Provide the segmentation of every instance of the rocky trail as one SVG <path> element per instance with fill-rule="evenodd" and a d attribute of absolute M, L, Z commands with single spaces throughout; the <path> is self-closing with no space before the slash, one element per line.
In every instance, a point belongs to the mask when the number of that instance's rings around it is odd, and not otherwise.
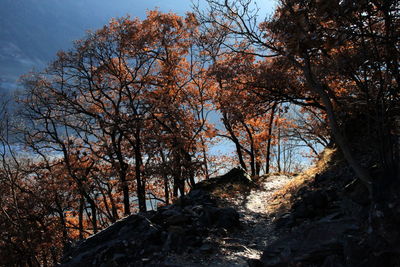
<path fill-rule="evenodd" d="M 257 184 L 250 180 L 243 170 L 236 168 L 224 175 L 207 180 L 197 184 L 188 195 L 183 198 L 184 204 L 178 202 L 172 205 L 160 207 L 157 211 L 128 216 L 100 232 L 81 242 L 71 249 L 65 256 L 62 266 L 187 266 L 249 266 L 250 261 L 259 259 L 267 246 L 277 239 L 281 232 L 275 229 L 272 214 L 268 213 L 267 208 L 273 197 L 275 192 L 291 180 L 291 176 L 279 175 L 264 177 Z"/>
<path fill-rule="evenodd" d="M 248 261 L 252 259 L 260 259 L 263 251 L 272 241 L 276 240 L 278 234 L 274 228 L 272 215 L 267 210 L 270 200 L 272 200 L 274 193 L 287 183 L 293 177 L 285 175 L 272 175 L 261 182 L 260 187 L 252 189 L 245 194 L 219 200 L 221 206 L 232 207 L 238 211 L 240 216 L 241 228 L 235 231 L 227 233 L 216 233 L 207 238 L 208 242 L 200 248 L 200 253 L 170 254 L 166 261 L 167 264 L 182 266 L 249 266 Z"/>
<path fill-rule="evenodd" d="M 152 211 L 127 216 L 104 230 L 78 243 L 66 253 L 61 266 L 66 267 L 110 266 L 161 267 L 238 266 L 255 266 L 273 267 L 282 266 L 361 267 L 400 266 L 398 243 L 398 236 L 390 234 L 396 232 L 400 210 L 400 205 L 388 207 L 393 214 L 385 217 L 379 209 L 373 212 L 371 216 L 369 203 L 365 199 L 365 190 L 342 161 L 327 167 L 322 163 L 303 175 L 296 176 L 274 175 L 266 176 L 255 182 L 249 179 L 247 174 L 241 168 L 235 168 L 224 175 L 199 182 L 192 189 L 188 194 L 171 205 L 159 207 L 157 211 Z M 283 203 L 284 208 L 290 196 L 290 208 L 281 217 L 275 207 Z M 370 221 L 386 227 L 371 234 L 367 232 L 371 225 Z"/>

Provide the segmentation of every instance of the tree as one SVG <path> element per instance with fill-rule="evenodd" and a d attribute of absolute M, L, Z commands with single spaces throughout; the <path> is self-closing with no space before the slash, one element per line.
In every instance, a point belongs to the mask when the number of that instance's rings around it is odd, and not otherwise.
<path fill-rule="evenodd" d="M 203 53 L 196 38 L 198 23 L 192 14 L 180 17 L 172 13 L 165 14 L 157 11 L 149 11 L 145 20 L 125 18 L 114 20 L 100 30 L 88 34 L 84 39 L 77 41 L 71 50 L 58 52 L 56 59 L 43 71 L 25 75 L 21 80 L 26 90 L 17 96 L 19 105 L 11 131 L 7 120 L 3 120 L 0 136 L 2 162 L 0 167 L 1 193 L 0 202 L 4 208 L 0 212 L 0 225 L 10 230 L 0 236 L 0 244 L 2 248 L 8 245 L 9 259 L 5 259 L 9 265 L 55 265 L 71 241 L 86 238 L 133 211 L 147 211 L 146 201 L 153 199 L 170 203 L 172 196 L 184 196 L 188 188 L 204 177 L 209 177 L 208 146 L 216 131 L 207 118 L 211 105 L 208 89 L 213 81 L 208 75 Z M 16 154 L 14 148 L 24 148 L 24 154 Z M 0 116 L 6 114 L 7 109 L 0 106 Z"/>
<path fill-rule="evenodd" d="M 56 143 L 56 147 L 42 147 L 34 151 L 49 149 L 63 153 L 67 167 L 74 176 L 73 165 L 67 161 L 75 160 L 91 162 L 83 176 L 93 174 L 98 164 L 109 164 L 118 176 L 123 198 L 125 216 L 130 213 L 130 188 L 135 187 L 140 211 L 146 211 L 146 186 L 151 177 L 147 177 L 146 163 L 156 161 L 159 152 L 164 154 L 164 164 L 169 163 L 174 181 L 175 195 L 184 195 L 186 179 L 193 187 L 197 170 L 206 166 L 206 140 L 212 136 L 213 128 L 206 120 L 208 95 L 206 91 L 208 80 L 200 51 L 193 36 L 196 32 L 197 22 L 191 13 L 185 19 L 172 13 L 166 14 L 151 10 L 145 20 L 125 18 L 113 21 L 102 29 L 90 34 L 84 39 L 77 42 L 71 51 L 58 53 L 58 57 L 44 73 L 25 76 L 25 85 L 31 91 L 21 100 L 26 104 L 25 116 L 32 121 L 32 128 L 25 131 L 28 141 L 32 145 Z M 93 208 L 92 217 L 95 218 L 95 205 L 86 193 L 86 199 Z M 85 177 L 74 177 L 78 184 Z M 114 211 L 113 218 L 118 218 L 118 213 Z"/>
<path fill-rule="evenodd" d="M 233 51 L 212 55 L 213 64 L 210 69 L 210 73 L 215 79 L 215 85 L 213 101 L 216 109 L 221 113 L 222 119 L 226 132 L 219 133 L 219 135 L 232 141 L 235 145 L 237 157 L 242 168 L 249 171 L 253 175 L 260 175 L 263 168 L 265 173 L 269 173 L 272 160 L 273 146 L 277 147 L 276 156 L 277 170 L 281 172 L 280 163 L 281 152 L 287 152 L 294 153 L 295 144 L 289 149 L 288 142 L 284 142 L 286 146 L 285 150 L 279 151 L 282 140 L 287 139 L 288 135 L 283 138 L 281 133 L 286 129 L 293 128 L 294 125 L 288 117 L 280 110 L 287 110 L 288 102 L 294 102 L 305 107 L 319 106 L 315 99 L 305 94 L 296 94 L 296 90 L 302 87 L 298 80 L 298 73 L 292 70 L 287 70 L 280 60 L 258 60 L 251 50 L 244 50 L 240 52 Z"/>
<path fill-rule="evenodd" d="M 55 179 L 50 172 L 46 172 L 43 167 L 28 155 L 17 152 L 20 148 L 13 130 L 16 122 L 13 118 L 13 108 L 9 101 L 0 104 L 0 179 L 0 225 L 4 230 L 0 235 L 0 260 L 3 264 L 11 266 L 27 266 L 52 265 L 56 264 L 61 256 L 63 248 L 69 241 L 69 236 L 64 212 L 72 196 L 64 194 L 65 190 L 57 191 L 67 187 L 67 182 Z"/>
<path fill-rule="evenodd" d="M 298 73 L 297 80 L 302 85 L 289 100 L 294 103 L 308 95 L 317 101 L 315 106 L 324 111 L 334 140 L 357 175 L 373 195 L 372 181 L 369 173 L 357 159 L 357 154 L 346 136 L 344 125 L 348 123 L 348 117 L 357 118 L 366 116 L 371 127 L 363 132 L 363 137 L 381 141 L 375 143 L 380 154 L 379 164 L 387 170 L 390 177 L 398 176 L 398 165 L 395 161 L 398 149 L 397 143 L 389 140 L 398 140 L 397 136 L 390 134 L 391 130 L 396 128 L 397 114 L 395 107 L 398 100 L 398 38 L 398 28 L 394 27 L 398 21 L 399 7 L 397 1 L 377 1 L 352 3 L 348 1 L 338 2 L 285 0 L 280 2 L 274 16 L 270 19 L 259 24 L 256 14 L 251 12 L 253 5 L 252 1 L 217 1 L 209 0 L 210 14 L 200 13 L 199 17 L 211 27 L 218 27 L 226 37 L 221 45 L 236 52 L 247 52 L 232 46 L 232 40 L 244 42 L 253 48 L 253 54 L 265 58 L 274 57 Z M 277 90 L 269 87 L 272 94 Z"/>

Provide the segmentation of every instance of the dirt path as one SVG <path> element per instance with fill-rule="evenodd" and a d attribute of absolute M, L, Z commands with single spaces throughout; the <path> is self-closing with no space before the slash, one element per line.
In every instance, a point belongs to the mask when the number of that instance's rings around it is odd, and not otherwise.
<path fill-rule="evenodd" d="M 229 234 L 225 237 L 221 237 L 217 235 L 210 237 L 209 243 L 215 245 L 211 247 L 203 246 L 204 253 L 194 253 L 183 255 L 172 255 L 168 262 L 183 266 L 221 266 L 225 267 L 238 266 L 248 266 L 247 259 L 260 259 L 262 252 L 267 245 L 275 239 L 272 222 L 267 211 L 267 206 L 272 197 L 273 193 L 287 183 L 291 178 L 291 176 L 279 175 L 268 177 L 262 184 L 261 188 L 251 190 L 248 195 L 239 197 L 235 199 L 225 200 L 227 206 L 233 207 L 239 212 L 242 225 L 242 229 Z"/>

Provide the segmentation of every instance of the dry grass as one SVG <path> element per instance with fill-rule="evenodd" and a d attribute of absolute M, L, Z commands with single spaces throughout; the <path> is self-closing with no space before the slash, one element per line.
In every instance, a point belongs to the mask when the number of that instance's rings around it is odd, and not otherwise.
<path fill-rule="evenodd" d="M 325 149 L 321 154 L 320 158 L 315 165 L 311 167 L 302 173 L 296 176 L 280 189 L 275 192 L 272 200 L 267 209 L 269 213 L 273 213 L 279 215 L 288 212 L 291 208 L 293 197 L 298 191 L 301 188 L 308 185 L 312 181 L 314 180 L 316 174 L 323 172 L 327 167 L 336 149 Z"/>

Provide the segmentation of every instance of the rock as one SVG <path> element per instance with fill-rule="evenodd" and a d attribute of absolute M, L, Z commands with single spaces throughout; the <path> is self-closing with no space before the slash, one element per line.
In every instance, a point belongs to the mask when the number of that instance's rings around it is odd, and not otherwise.
<path fill-rule="evenodd" d="M 310 266 L 310 265 L 320 266 L 325 263 L 326 258 L 332 255 L 338 255 L 343 254 L 344 241 L 347 234 L 358 230 L 359 226 L 355 220 L 345 219 L 339 219 L 341 220 L 326 221 L 313 223 L 310 225 L 305 225 L 300 227 L 295 231 L 280 239 L 268 246 L 260 259 L 264 266 L 289 266 L 292 264 L 298 266 Z M 311 264 L 309 265 L 301 265 L 306 263 Z"/>
<path fill-rule="evenodd" d="M 200 252 L 203 253 L 209 253 L 213 252 L 215 248 L 211 244 L 207 243 L 205 244 L 203 244 L 199 249 Z"/>
<path fill-rule="evenodd" d="M 283 214 L 279 217 L 276 219 L 275 224 L 277 229 L 279 229 L 285 227 L 289 227 L 293 225 L 294 221 L 294 215 L 293 215 L 289 213 L 284 213 L 286 214 Z"/>
<path fill-rule="evenodd" d="M 163 260 L 169 252 L 182 253 L 186 251 L 201 251 L 201 253 L 208 253 L 214 249 L 210 244 L 202 244 L 206 237 L 217 232 L 222 236 L 226 235 L 227 231 L 239 225 L 239 215 L 233 208 L 219 208 L 214 200 L 208 192 L 201 189 L 195 189 L 186 196 L 184 202 L 186 206 L 175 204 L 163 207 L 155 211 L 128 216 L 109 227 L 73 247 L 65 256 L 61 266 L 157 266 L 163 266 Z"/>
<path fill-rule="evenodd" d="M 328 201 L 328 197 L 326 192 L 322 190 L 319 190 L 312 193 L 309 200 L 310 200 L 314 208 L 321 209 L 323 209 L 327 207 L 329 203 Z"/>
<path fill-rule="evenodd" d="M 166 210 L 162 209 L 161 211 L 161 215 L 167 217 L 176 215 L 180 215 L 182 213 L 176 209 L 170 207 L 169 209 L 164 209 Z"/>
<path fill-rule="evenodd" d="M 164 243 L 163 250 L 166 251 L 170 251 L 183 252 L 182 248 L 186 237 L 185 236 L 186 232 L 184 228 L 179 226 L 171 226 L 168 231 L 168 236 L 166 242 Z"/>
<path fill-rule="evenodd" d="M 367 216 L 368 212 L 363 206 L 355 202 L 351 199 L 347 197 L 343 197 L 342 201 L 340 203 L 341 209 L 347 216 L 355 218 L 364 218 Z"/>
<path fill-rule="evenodd" d="M 313 217 L 314 213 L 314 211 L 307 206 L 307 204 L 303 202 L 297 202 L 293 207 L 293 214 L 294 218 L 309 218 Z"/>
<path fill-rule="evenodd" d="M 339 256 L 335 255 L 329 255 L 324 261 L 321 267 L 344 267 L 343 261 Z"/>
<path fill-rule="evenodd" d="M 336 197 L 336 195 L 333 191 L 329 190 L 324 190 L 324 189 L 313 191 L 308 190 L 304 187 L 299 190 L 297 202 L 294 203 L 292 209 L 292 216 L 293 220 L 300 219 L 312 219 L 318 217 L 325 216 L 326 211 L 329 209 L 331 204 Z"/>
<path fill-rule="evenodd" d="M 228 234 L 228 230 L 224 228 L 216 228 L 218 229 L 213 229 L 212 231 L 214 235 L 221 237 L 226 237 Z"/>
<path fill-rule="evenodd" d="M 187 216 L 183 214 L 176 214 L 171 216 L 166 219 L 166 223 L 170 225 L 177 225 L 187 223 L 190 221 L 190 217 Z"/>
<path fill-rule="evenodd" d="M 369 199 L 369 193 L 366 187 L 357 179 L 355 179 L 350 183 L 346 185 L 345 190 L 346 194 L 355 202 L 360 205 L 364 206 L 369 204 L 370 200 Z"/>
<path fill-rule="evenodd" d="M 248 259 L 247 262 L 249 266 L 250 267 L 262 267 L 264 266 L 262 261 L 261 261 L 257 259 Z"/>
<path fill-rule="evenodd" d="M 227 208 L 221 208 L 215 211 L 214 215 L 216 227 L 223 228 L 230 230 L 231 229 L 239 226 L 240 224 L 239 217 L 239 213 L 234 209 L 229 207 Z"/>
<path fill-rule="evenodd" d="M 343 250 L 343 254 L 345 259 L 348 266 L 357 266 L 362 263 L 365 259 L 368 259 L 370 252 L 365 241 L 366 240 L 360 240 L 359 237 L 355 236 L 348 236 L 344 242 Z M 363 265 L 366 266 L 368 265 Z"/>
<path fill-rule="evenodd" d="M 203 208 L 200 212 L 200 214 L 197 220 L 197 224 L 200 226 L 206 227 L 208 228 L 212 226 L 214 222 L 214 219 L 217 208 L 216 207 L 212 207 L 208 206 L 207 207 L 203 207 Z"/>
<path fill-rule="evenodd" d="M 193 190 L 200 189 L 210 192 L 218 188 L 228 187 L 233 184 L 239 184 L 249 186 L 255 186 L 250 177 L 242 168 L 238 167 L 233 169 L 224 175 L 214 178 L 208 179 L 198 183 L 194 186 Z"/>
<path fill-rule="evenodd" d="M 210 193 L 203 189 L 192 189 L 186 197 L 185 195 L 187 205 L 196 205 L 200 204 L 207 205 L 216 205 L 216 201 L 211 197 Z"/>

